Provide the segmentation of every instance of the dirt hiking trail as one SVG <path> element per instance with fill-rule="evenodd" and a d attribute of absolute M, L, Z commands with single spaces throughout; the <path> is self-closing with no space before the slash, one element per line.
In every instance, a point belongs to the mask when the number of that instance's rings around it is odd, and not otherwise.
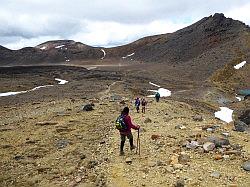
<path fill-rule="evenodd" d="M 242 163 L 248 160 L 250 154 L 249 133 L 240 133 L 232 130 L 232 124 L 228 124 L 214 118 L 213 112 L 186 103 L 173 100 L 169 97 L 160 99 L 158 104 L 153 98 L 149 99 L 145 114 L 137 113 L 134 106 L 134 96 L 132 92 L 128 91 L 122 81 L 114 81 L 106 89 L 98 94 L 99 98 L 82 100 L 61 100 L 44 103 L 29 103 L 22 107 L 5 108 L 1 111 L 5 117 L 1 117 L 2 125 L 0 129 L 1 136 L 0 149 L 1 162 L 0 181 L 0 186 L 77 186 L 81 187 L 92 186 L 126 187 L 155 186 L 240 186 L 245 187 L 250 186 L 250 177 L 248 172 L 242 169 Z M 129 149 L 129 143 L 126 139 L 125 148 L 125 156 L 119 156 L 120 136 L 115 127 L 114 123 L 120 112 L 126 106 L 130 107 L 130 114 L 133 123 L 141 125 L 140 136 L 141 152 L 140 156 Z M 221 137 L 220 141 L 226 142 L 225 135 L 230 143 L 204 152 L 203 146 L 207 138 L 214 137 Z M 90 111 L 82 111 L 83 105 L 94 102 L 94 109 Z M 135 146 L 137 138 L 137 131 L 132 130 Z M 9 118 L 13 113 L 17 113 L 19 117 Z"/>

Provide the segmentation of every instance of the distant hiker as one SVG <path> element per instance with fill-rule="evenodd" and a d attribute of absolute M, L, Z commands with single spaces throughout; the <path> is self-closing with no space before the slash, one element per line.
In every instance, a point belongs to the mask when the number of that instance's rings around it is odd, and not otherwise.
<path fill-rule="evenodd" d="M 155 95 L 156 101 L 159 102 L 160 97 L 160 93 L 158 91 Z"/>
<path fill-rule="evenodd" d="M 142 113 L 146 114 L 145 113 L 146 106 L 147 104 L 147 102 L 144 97 L 141 102 L 142 106 Z"/>
<path fill-rule="evenodd" d="M 116 128 L 119 130 L 121 139 L 120 150 L 120 154 L 121 156 L 124 155 L 124 150 L 123 150 L 126 139 L 126 136 L 129 139 L 130 147 L 131 150 L 135 149 L 136 147 L 133 143 L 133 136 L 131 130 L 131 128 L 137 130 L 140 128 L 140 127 L 141 126 L 132 124 L 131 119 L 131 117 L 129 115 L 129 108 L 127 107 L 125 107 L 121 113 L 121 115 L 117 118 L 116 123 Z"/>
<path fill-rule="evenodd" d="M 140 101 L 139 97 L 137 97 L 135 101 L 135 105 L 137 112 L 138 113 L 139 113 Z"/>

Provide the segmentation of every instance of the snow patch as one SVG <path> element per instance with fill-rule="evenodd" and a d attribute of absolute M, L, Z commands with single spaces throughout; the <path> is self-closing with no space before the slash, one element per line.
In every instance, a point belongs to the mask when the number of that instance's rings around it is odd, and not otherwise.
<path fill-rule="evenodd" d="M 66 45 L 60 45 L 55 47 L 56 49 L 64 47 Z"/>
<path fill-rule="evenodd" d="M 244 61 L 234 66 L 235 69 L 239 69 L 245 65 L 246 63 L 246 61 Z"/>
<path fill-rule="evenodd" d="M 228 123 L 231 123 L 229 122 L 233 121 L 232 116 L 233 112 L 234 111 L 226 107 L 220 107 L 221 110 L 214 113 L 216 118 L 217 118 Z"/>
<path fill-rule="evenodd" d="M 0 93 L 0 97 L 15 95 L 23 93 L 25 93 L 37 90 L 41 88 L 50 87 L 55 86 L 53 85 L 44 85 L 42 86 L 38 86 L 32 89 L 26 91 L 12 92 Z M 54 79 L 60 82 L 57 84 L 64 84 L 68 82 L 68 81 L 56 78 Z"/>
<path fill-rule="evenodd" d="M 23 93 L 31 92 L 32 91 L 45 87 L 54 86 L 52 85 L 47 85 L 43 86 L 39 86 L 34 88 L 30 90 L 25 91 L 13 92 L 0 93 L 0 97 L 8 96 L 15 95 Z"/>
<path fill-rule="evenodd" d="M 132 56 L 136 53 L 133 52 L 133 53 L 127 55 L 121 58 L 126 59 L 128 57 Z"/>
<path fill-rule="evenodd" d="M 171 96 L 171 91 L 167 89 L 163 88 L 160 88 L 162 87 L 158 85 L 151 82 L 148 83 L 154 86 L 159 87 L 159 89 L 157 90 L 148 90 L 148 91 L 157 93 L 157 91 L 160 95 L 160 97 L 167 97 Z M 155 97 L 155 95 L 148 95 L 150 96 L 146 96 L 149 97 Z"/>
<path fill-rule="evenodd" d="M 155 97 L 155 95 L 148 95 L 147 97 L 151 98 Z"/>
<path fill-rule="evenodd" d="M 28 91 L 34 91 L 41 88 L 50 87 L 54 85 L 45 85 L 43 86 L 39 86 L 34 88 Z"/>
<path fill-rule="evenodd" d="M 104 59 L 106 55 L 106 53 L 104 49 L 101 49 L 101 50 L 103 53 L 103 57 L 100 59 Z"/>
<path fill-rule="evenodd" d="M 59 84 L 64 84 L 68 83 L 68 81 L 57 78 L 54 79 L 57 81 L 59 81 L 58 85 Z"/>
<path fill-rule="evenodd" d="M 0 93 L 0 97 L 8 96 L 15 95 L 22 93 L 26 93 L 28 91 L 21 91 L 19 92 L 12 92 Z"/>
<path fill-rule="evenodd" d="M 171 91 L 167 89 L 163 88 L 159 88 L 158 91 L 159 92 L 161 97 L 167 97 L 171 96 Z"/>
<path fill-rule="evenodd" d="M 152 85 L 160 88 L 161 86 L 158 85 L 151 82 L 148 83 Z"/>
<path fill-rule="evenodd" d="M 39 49 L 44 50 L 46 49 L 46 46 L 44 46 Z"/>
<path fill-rule="evenodd" d="M 90 70 L 98 68 L 95 66 L 90 66 L 92 67 L 86 67 L 87 70 Z"/>
<path fill-rule="evenodd" d="M 241 101 L 243 99 L 240 97 L 235 96 L 237 97 L 235 98 L 239 100 L 237 101 Z"/>

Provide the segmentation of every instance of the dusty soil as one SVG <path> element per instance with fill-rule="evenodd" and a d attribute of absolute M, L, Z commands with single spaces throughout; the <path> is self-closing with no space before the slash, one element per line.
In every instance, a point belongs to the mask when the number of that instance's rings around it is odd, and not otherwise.
<path fill-rule="evenodd" d="M 162 66 L 156 67 L 151 71 L 152 67 L 148 65 L 138 72 L 138 65 L 132 66 L 104 67 L 89 71 L 79 67 L 52 66 L 12 68 L 0 68 L 0 92 L 28 90 L 41 85 L 53 84 L 53 86 L 14 96 L 0 97 L 0 157 L 0 186 L 173 186 L 178 180 L 183 182 L 187 186 L 250 186 L 249 172 L 243 170 L 241 164 L 250 158 L 249 133 L 240 133 L 232 130 L 232 124 L 228 124 L 214 118 L 214 112 L 219 105 L 217 99 L 222 97 L 227 99 L 227 104 L 235 108 L 239 107 L 234 97 L 225 95 L 204 80 L 196 81 L 178 76 L 178 72 L 174 73 L 172 67 L 162 72 Z M 131 110 L 130 114 L 135 124 L 141 124 L 140 140 L 141 144 L 141 155 L 129 150 L 128 141 L 125 146 L 125 156 L 119 156 L 119 134 L 114 127 L 114 121 L 124 106 L 129 106 Z M 136 113 L 133 107 L 133 100 L 136 95 L 145 96 L 149 94 L 146 90 L 155 88 L 148 84 L 149 80 L 173 91 L 172 96 L 161 100 L 157 104 L 153 99 L 149 99 L 146 114 Z M 183 146 L 185 141 L 195 140 L 200 141 L 204 138 L 211 136 L 222 137 L 224 132 L 229 132 L 230 147 L 218 148 L 207 153 L 198 148 L 193 150 Z M 94 103 L 94 111 L 83 111 L 82 106 L 89 103 Z M 70 81 L 64 85 L 58 85 L 54 78 L 60 78 Z M 204 126 L 218 126 L 213 132 L 205 131 Z M 187 160 L 181 164 L 178 160 L 179 155 L 187 155 Z M 203 121 L 196 121 L 192 118 L 197 115 L 202 116 Z M 214 171 L 219 172 L 219 177 L 211 177 Z M 133 131 L 135 145 L 137 140 L 137 132 Z M 144 123 L 148 117 L 152 122 Z M 235 153 L 233 147 L 240 147 Z M 129 157 L 132 163 L 125 163 Z M 178 125 L 186 127 L 179 130 Z M 229 155 L 216 160 L 219 156 Z M 244 103 L 240 107 L 247 107 Z M 225 151 L 232 151 L 227 155 Z M 125 104 L 119 104 L 124 100 Z"/>

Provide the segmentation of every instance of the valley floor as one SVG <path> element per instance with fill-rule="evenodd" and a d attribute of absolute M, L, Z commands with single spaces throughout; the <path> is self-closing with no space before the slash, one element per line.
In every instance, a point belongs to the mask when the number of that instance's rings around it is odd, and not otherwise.
<path fill-rule="evenodd" d="M 172 186 L 178 183 L 188 186 L 250 186 L 250 173 L 242 169 L 242 164 L 249 159 L 250 153 L 249 134 L 232 131 L 232 124 L 228 124 L 214 118 L 213 109 L 204 103 L 192 99 L 188 100 L 183 98 L 178 100 L 175 96 L 161 99 L 158 104 L 152 99 L 148 99 L 146 114 L 136 113 L 133 104 L 134 95 L 144 95 L 143 89 L 135 89 L 140 82 L 147 91 L 148 79 L 138 81 L 138 75 L 133 73 L 134 77 L 126 75 L 122 76 L 113 72 L 88 73 L 72 69 L 71 72 L 61 74 L 58 69 L 58 74 L 50 76 L 63 76 L 72 81 L 67 84 L 22 95 L 11 96 L 7 98 L 0 98 L 0 139 L 0 154 L 1 158 L 0 165 L 0 186 L 122 186 Z M 130 114 L 135 124 L 140 124 L 141 128 L 140 135 L 140 155 L 130 151 L 128 140 L 125 145 L 125 156 L 119 156 L 119 148 L 120 140 L 119 133 L 114 126 L 114 121 L 124 106 L 129 106 L 131 110 Z M 205 138 L 212 137 L 226 137 L 221 133 L 228 133 L 229 145 L 214 149 L 213 151 L 205 152 L 202 147 L 187 149 L 187 144 L 194 140 L 202 144 Z M 94 111 L 82 111 L 82 105 L 94 102 Z M 31 80 L 40 85 L 40 77 L 38 76 Z M 133 131 L 135 145 L 137 141 L 137 132 Z M 217 127 L 212 131 L 208 131 L 208 127 Z M 23 89 L 31 86 L 23 85 Z M 5 80 L 9 79 L 7 74 Z"/>

